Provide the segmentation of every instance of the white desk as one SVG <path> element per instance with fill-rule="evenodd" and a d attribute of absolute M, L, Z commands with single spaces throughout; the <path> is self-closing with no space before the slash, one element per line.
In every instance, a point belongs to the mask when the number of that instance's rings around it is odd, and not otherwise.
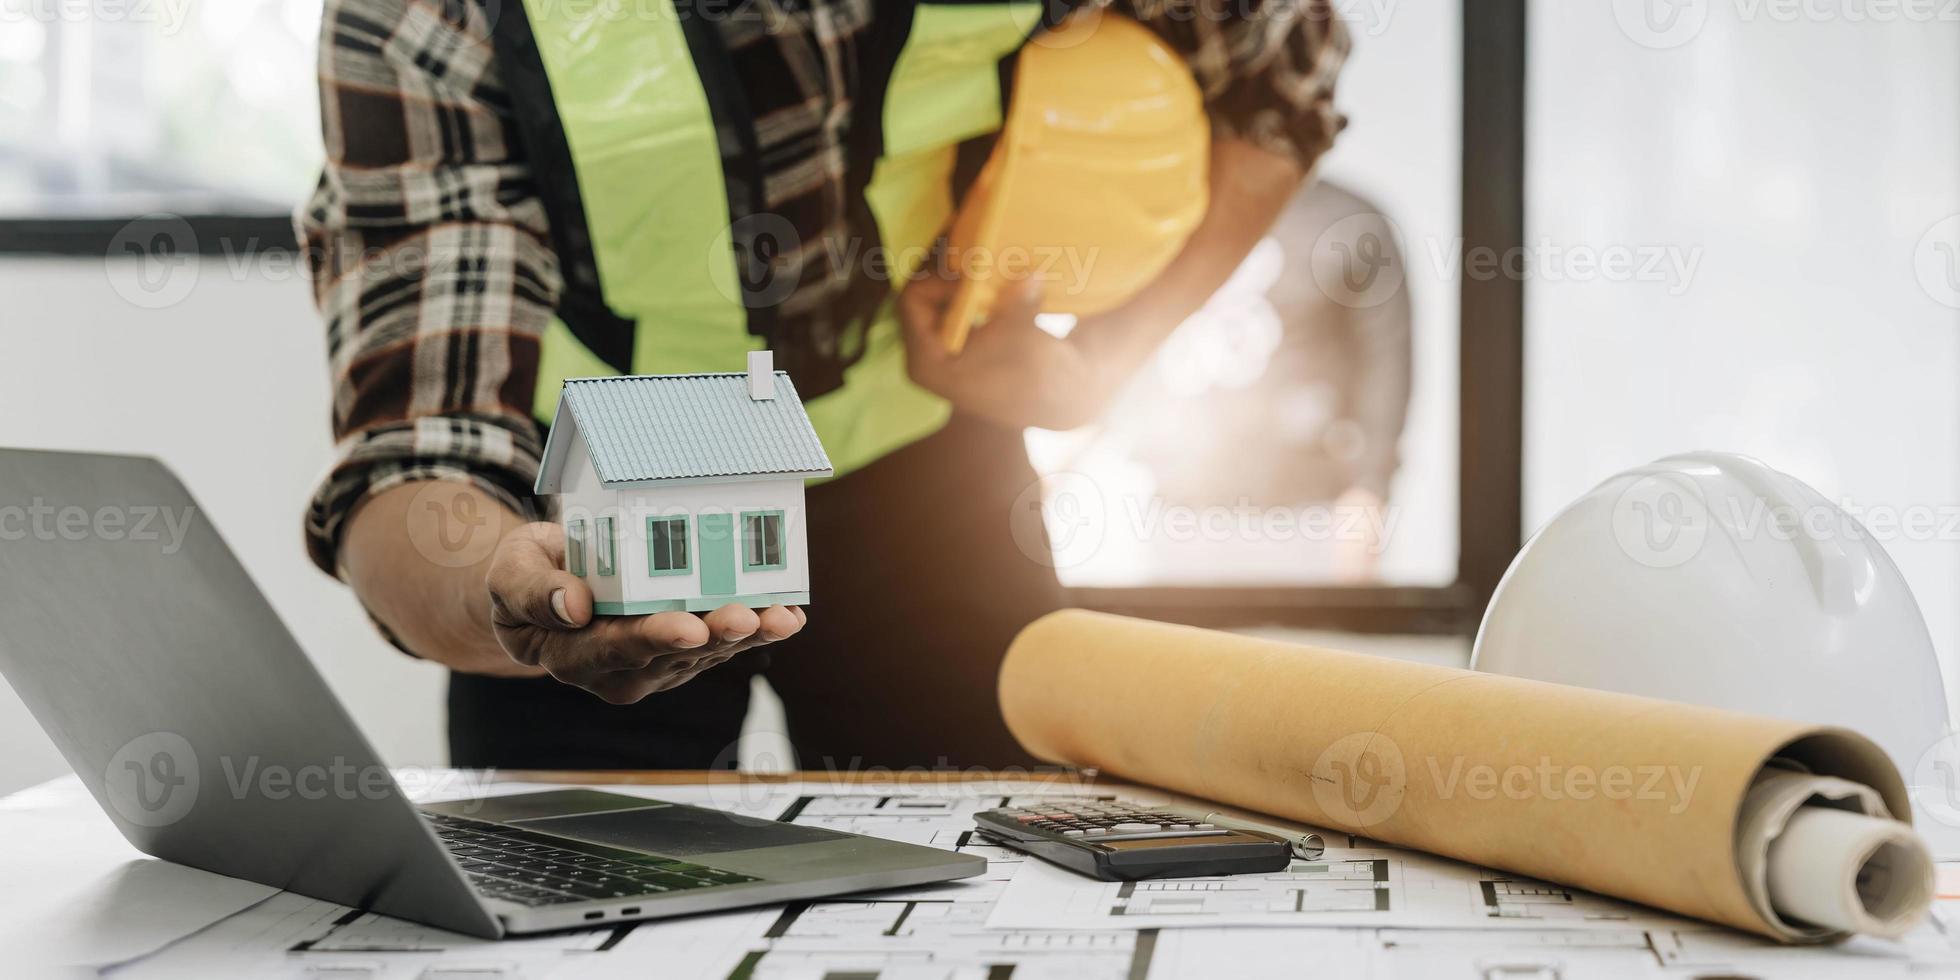
<path fill-rule="evenodd" d="M 1019 792 L 1083 792 L 1085 786 L 967 779 L 874 784 L 793 776 L 734 778 L 672 773 L 620 775 L 626 791 L 780 817 L 794 807 L 797 821 L 988 853 L 989 873 L 965 882 L 917 890 L 497 942 L 459 937 L 144 858 L 127 846 L 72 777 L 0 800 L 0 937 L 11 975 L 37 975 L 67 964 L 78 975 L 205 977 L 228 975 L 449 980 L 552 976 L 823 977 L 858 973 L 888 977 L 1134 978 L 1138 980 L 1267 976 L 1515 978 L 1765 976 L 1960 976 L 1960 953 L 1939 920 L 1901 944 L 1861 941 L 1830 950 L 1779 947 L 1727 930 L 1640 910 L 1614 920 L 1609 900 L 1508 881 L 1488 909 L 1465 910 L 1466 928 L 1292 924 L 1341 922 L 1352 881 L 1262 882 L 1193 902 L 1160 900 L 1146 930 L 1110 918 L 1095 928 L 1032 930 L 990 928 L 996 910 L 1027 899 L 1047 868 L 963 837 L 972 811 Z M 1427 857 L 1400 851 L 1377 881 L 1360 883 L 1403 909 L 1422 904 L 1416 889 L 1461 885 L 1417 874 Z M 1279 889 L 1296 902 L 1323 901 L 1326 914 L 1245 904 L 1256 888 Z M 1270 926 L 1225 928 L 1203 924 L 1221 911 Z M 1099 783 L 1086 790 L 1162 799 L 1162 794 Z M 593 774 L 530 774 L 527 779 L 594 783 Z M 499 782 L 494 792 L 524 791 L 535 783 Z M 1294 875 L 1341 873 L 1298 864 Z M 1503 878 L 1455 864 L 1463 875 Z"/>

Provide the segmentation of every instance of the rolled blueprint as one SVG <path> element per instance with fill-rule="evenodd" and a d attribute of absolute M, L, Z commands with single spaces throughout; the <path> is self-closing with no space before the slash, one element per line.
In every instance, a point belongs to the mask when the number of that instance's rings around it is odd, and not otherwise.
<path fill-rule="evenodd" d="M 1924 914 L 1931 890 L 1923 843 L 1890 814 L 1910 814 L 1903 782 L 1879 747 L 1853 732 L 1702 707 L 1071 610 L 1044 616 L 1016 637 L 1001 668 L 999 698 L 1010 731 L 1035 755 L 1294 820 L 1571 885 L 1794 942 L 1830 941 L 1859 930 L 1892 935 Z M 1864 816 L 1854 834 L 1818 808 Z M 1881 883 L 1872 858 L 1900 873 Z M 1861 849 L 1881 837 L 1896 847 Z"/>
<path fill-rule="evenodd" d="M 1905 824 L 1885 816 L 1870 789 L 1846 781 L 1800 773 L 1777 773 L 1761 776 L 1745 804 L 1744 835 L 1738 843 L 1745 879 L 1753 889 L 1757 872 L 1753 861 L 1761 855 L 1761 883 L 1778 915 L 1837 931 L 1898 938 L 1918 922 L 1934 897 L 1934 863 L 1923 841 Z M 1752 835 L 1766 839 L 1766 849 L 1748 843 Z M 1772 832 L 1753 835 L 1752 821 Z"/>

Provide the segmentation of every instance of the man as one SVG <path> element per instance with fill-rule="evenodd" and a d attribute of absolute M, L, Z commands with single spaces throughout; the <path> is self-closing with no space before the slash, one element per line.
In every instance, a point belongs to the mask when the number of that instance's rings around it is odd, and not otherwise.
<path fill-rule="evenodd" d="M 1035 480 L 1020 444 L 1021 429 L 1085 423 L 1164 336 L 1226 278 L 1288 200 L 1342 125 L 1331 96 L 1347 38 L 1325 1 L 1115 3 L 1184 54 L 1207 97 L 1213 129 L 1212 207 L 1177 260 L 1131 302 L 1056 339 L 1033 325 L 1038 298 L 1026 289 L 1003 300 L 956 358 L 934 336 L 952 284 L 910 263 L 889 269 L 865 256 L 914 256 L 941 231 L 999 122 L 1000 84 L 1017 49 L 1067 10 L 1043 5 L 802 0 L 597 4 L 329 0 L 321 54 L 326 173 L 301 218 L 328 332 L 340 460 L 313 500 L 306 531 L 316 562 L 346 579 L 399 647 L 450 667 L 449 728 L 454 763 L 514 767 L 699 767 L 731 764 L 753 674 L 763 670 L 783 697 L 802 765 L 1004 765 L 1024 761 L 994 705 L 994 669 L 1016 630 L 1061 601 L 1046 555 L 1019 551 L 1008 521 L 1039 519 L 1018 502 Z M 593 619 L 590 592 L 562 569 L 562 530 L 526 519 L 544 423 L 565 376 L 733 370 L 757 346 L 772 348 L 809 408 L 839 476 L 810 490 L 807 523 L 815 607 Z M 801 634 L 772 657 L 757 649 Z"/>

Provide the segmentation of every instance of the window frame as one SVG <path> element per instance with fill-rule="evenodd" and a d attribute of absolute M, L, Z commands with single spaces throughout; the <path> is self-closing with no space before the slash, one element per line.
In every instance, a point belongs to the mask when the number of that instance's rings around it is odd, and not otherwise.
<path fill-rule="evenodd" d="M 785 511 L 781 509 L 744 510 L 737 513 L 738 537 L 742 546 L 742 572 L 780 571 L 787 570 L 789 563 L 787 520 Z M 748 521 L 753 517 L 763 521 L 758 527 L 766 527 L 766 520 L 771 517 L 777 519 L 779 561 L 775 563 L 751 563 L 748 545 L 750 538 Z M 766 558 L 766 546 L 761 552 Z"/>
<path fill-rule="evenodd" d="M 301 253 L 290 215 L 162 212 L 135 216 L 25 216 L 0 218 L 0 257 L 17 255 L 98 259 L 127 258 L 138 253 L 155 260 L 185 255 L 224 257 L 234 261 L 244 258 L 297 257 Z M 130 242 L 142 245 L 142 253 L 127 251 Z"/>
<path fill-rule="evenodd" d="M 647 546 L 647 568 L 649 577 L 667 577 L 693 574 L 693 549 L 690 536 L 693 522 L 688 514 L 672 515 L 650 515 L 645 518 L 644 527 Z M 669 558 L 672 558 L 673 542 L 677 540 L 681 548 L 682 563 L 676 568 L 662 569 L 657 567 L 654 528 L 656 524 L 680 524 L 679 538 L 668 537 Z"/>
<path fill-rule="evenodd" d="M 1459 277 L 1457 581 L 1444 586 L 1239 586 L 1076 588 L 1067 590 L 1070 605 L 1135 616 L 1211 627 L 1281 626 L 1366 632 L 1474 635 L 1491 595 L 1523 543 L 1524 282 L 1521 276 Z M 1506 256 L 1525 247 L 1528 0 L 1466 0 L 1461 4 L 1460 233 L 1464 249 Z"/>
<path fill-rule="evenodd" d="M 596 578 L 612 578 L 617 576 L 617 561 L 618 543 L 616 533 L 616 521 L 610 516 L 594 518 L 594 551 L 593 560 Z"/>
<path fill-rule="evenodd" d="M 587 560 L 588 540 L 586 534 L 586 521 L 582 518 L 565 521 L 566 548 L 565 555 L 565 565 L 568 573 L 581 578 L 587 578 Z"/>

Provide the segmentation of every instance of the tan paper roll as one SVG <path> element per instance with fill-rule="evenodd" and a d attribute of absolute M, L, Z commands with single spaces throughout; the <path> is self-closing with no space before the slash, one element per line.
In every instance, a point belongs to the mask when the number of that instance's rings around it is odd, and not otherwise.
<path fill-rule="evenodd" d="M 1747 791 L 1771 761 L 1872 787 L 1892 814 L 1910 814 L 1903 783 L 1880 748 L 1856 733 L 1675 703 L 1295 645 L 1081 611 L 1064 611 L 1037 620 L 1016 637 L 1002 667 L 999 696 L 1008 726 L 1029 752 L 1048 760 L 1091 767 L 1187 794 L 1604 893 L 1793 942 L 1831 940 L 1843 932 L 1777 917 L 1763 887 L 1750 888 L 1738 863 L 1737 845 Z"/>

